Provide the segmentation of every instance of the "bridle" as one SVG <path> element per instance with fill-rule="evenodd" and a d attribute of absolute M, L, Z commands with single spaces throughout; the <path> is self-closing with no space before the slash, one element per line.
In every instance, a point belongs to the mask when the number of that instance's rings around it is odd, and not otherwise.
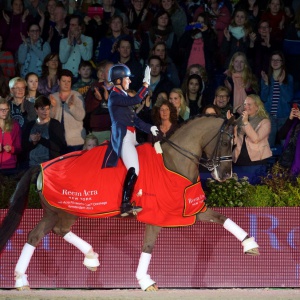
<path fill-rule="evenodd" d="M 225 127 L 227 123 L 227 120 L 225 120 L 222 125 L 220 129 L 206 144 L 202 149 L 205 149 L 218 135 L 218 139 L 217 144 L 213 152 L 212 158 L 207 159 L 205 158 L 200 157 L 197 155 L 182 147 L 171 141 L 167 138 L 164 137 L 161 139 L 182 155 L 190 160 L 198 166 L 201 165 L 208 169 L 209 171 L 213 171 L 215 169 L 223 162 L 232 161 L 232 155 L 226 156 L 218 156 L 219 150 L 223 142 L 223 136 L 226 135 L 230 137 L 230 139 L 231 143 L 233 139 L 233 135 L 226 131 L 225 132 Z"/>

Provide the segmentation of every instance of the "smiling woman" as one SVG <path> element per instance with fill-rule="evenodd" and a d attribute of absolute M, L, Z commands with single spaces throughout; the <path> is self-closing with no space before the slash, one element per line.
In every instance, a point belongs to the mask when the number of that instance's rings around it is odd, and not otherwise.
<path fill-rule="evenodd" d="M 52 51 L 48 42 L 44 42 L 40 36 L 41 32 L 40 26 L 36 23 L 32 23 L 28 26 L 28 30 L 27 32 L 28 36 L 26 39 L 25 35 L 21 34 L 22 39 L 23 43 L 20 46 L 18 52 L 18 63 L 22 66 L 20 71 L 23 78 L 30 72 L 35 72 L 40 77 L 42 73 L 42 65 L 44 58 Z"/>
<path fill-rule="evenodd" d="M 262 102 L 259 96 L 252 94 L 246 97 L 243 107 L 244 109 L 238 122 L 238 124 L 235 128 L 235 147 L 233 153 L 233 161 L 236 166 L 257 166 L 266 165 L 268 158 L 273 155 L 268 142 L 268 138 L 271 130 L 271 122 L 265 110 Z M 253 169 L 253 174 L 256 172 Z"/>

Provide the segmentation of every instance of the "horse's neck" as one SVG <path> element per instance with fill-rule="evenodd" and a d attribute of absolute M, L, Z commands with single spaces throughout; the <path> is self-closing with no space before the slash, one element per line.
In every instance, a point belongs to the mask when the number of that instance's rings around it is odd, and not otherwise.
<path fill-rule="evenodd" d="M 212 117 L 207 117 L 203 116 L 190 121 L 178 129 L 176 131 L 170 138 L 171 142 L 186 150 L 200 158 L 202 155 L 203 148 L 209 143 L 218 132 L 223 121 L 224 120 Z M 162 144 L 162 148 L 164 157 L 164 161 L 167 168 L 186 177 L 193 182 L 197 180 L 199 173 L 199 167 L 197 158 L 183 150 L 176 151 L 172 146 L 165 142 Z M 209 156 L 210 156 L 210 153 L 205 153 Z M 215 144 L 213 140 L 211 144 Z"/>

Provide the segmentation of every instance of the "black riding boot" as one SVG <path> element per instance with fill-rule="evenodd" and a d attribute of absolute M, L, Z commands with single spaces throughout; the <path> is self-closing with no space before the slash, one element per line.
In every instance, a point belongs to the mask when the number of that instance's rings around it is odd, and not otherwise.
<path fill-rule="evenodd" d="M 125 178 L 123 189 L 123 194 L 121 208 L 120 207 L 121 212 L 121 216 L 124 217 L 128 216 L 129 214 L 133 214 L 141 211 L 142 207 L 137 206 L 133 206 L 130 202 L 134 188 L 135 184 L 137 180 L 137 176 L 135 172 L 135 168 L 132 167 L 128 169 L 127 174 Z"/>

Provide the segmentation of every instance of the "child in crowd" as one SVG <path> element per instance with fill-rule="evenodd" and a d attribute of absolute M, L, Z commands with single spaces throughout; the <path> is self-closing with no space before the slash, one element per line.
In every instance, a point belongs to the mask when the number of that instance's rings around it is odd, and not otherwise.
<path fill-rule="evenodd" d="M 99 144 L 98 140 L 96 136 L 90 133 L 86 136 L 83 148 L 83 150 L 90 150 L 99 145 Z"/>
<path fill-rule="evenodd" d="M 92 72 L 93 68 L 92 64 L 88 61 L 82 61 L 79 66 L 78 72 L 80 76 L 80 79 L 72 86 L 72 90 L 78 91 L 83 97 L 85 99 L 87 93 L 92 84 L 96 81 L 94 80 L 96 79 L 92 78 Z"/>
<path fill-rule="evenodd" d="M 25 77 L 25 80 L 27 85 L 25 97 L 24 102 L 24 107 L 26 107 L 26 110 L 32 112 L 28 114 L 27 115 L 27 121 L 31 121 L 35 120 L 37 115 L 36 114 L 34 107 L 35 101 L 38 96 L 41 95 L 38 91 L 38 84 L 39 78 L 37 74 L 33 72 L 29 72 Z"/>

